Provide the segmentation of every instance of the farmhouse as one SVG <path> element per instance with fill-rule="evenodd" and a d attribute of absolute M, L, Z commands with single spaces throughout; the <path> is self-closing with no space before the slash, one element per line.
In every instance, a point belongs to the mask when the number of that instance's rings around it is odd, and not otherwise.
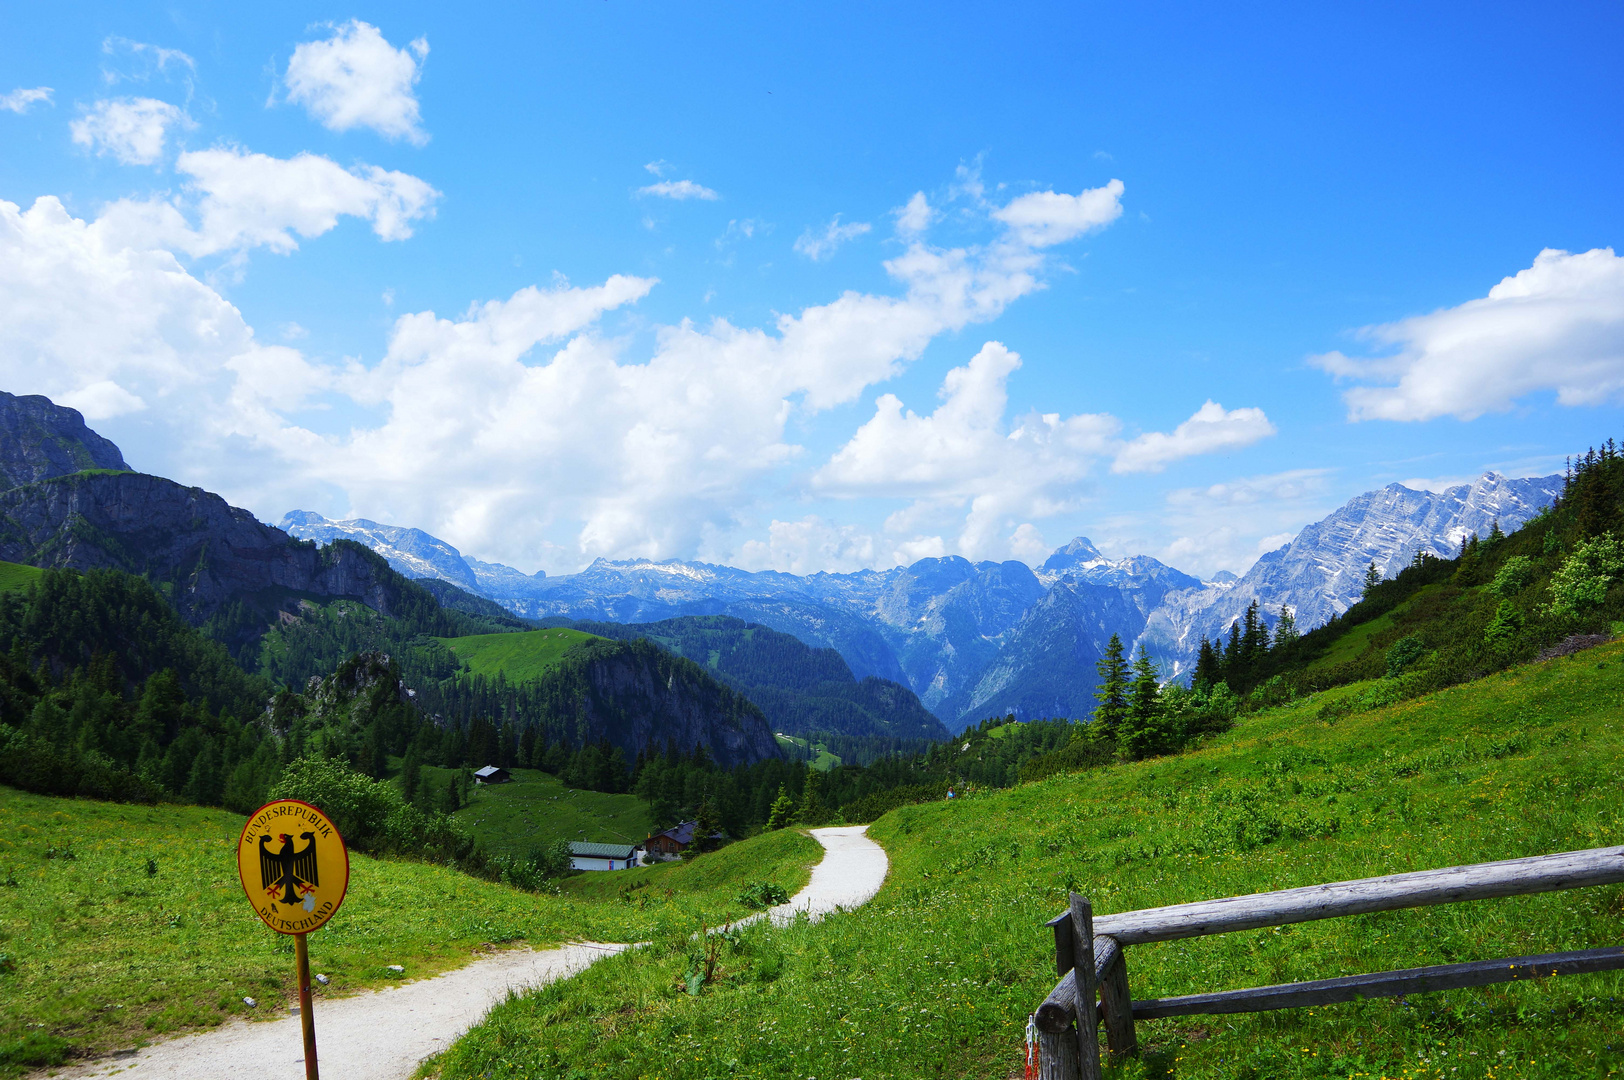
<path fill-rule="evenodd" d="M 643 844 L 650 860 L 658 860 L 674 858 L 682 854 L 696 839 L 697 821 L 690 820 L 648 837 Z M 723 838 L 723 833 L 714 833 L 713 837 L 719 840 Z"/>
<path fill-rule="evenodd" d="M 648 836 L 644 845 L 651 859 L 668 859 L 677 857 L 693 842 L 697 821 L 686 821 L 659 833 Z"/>
<path fill-rule="evenodd" d="M 581 842 L 570 842 L 571 869 L 591 871 L 627 869 L 640 864 L 641 845 L 627 844 L 612 844 Z"/>
<path fill-rule="evenodd" d="M 504 783 L 510 781 L 511 777 L 507 770 L 496 766 L 487 766 L 473 772 L 476 782 L 484 784 L 491 784 Z"/>

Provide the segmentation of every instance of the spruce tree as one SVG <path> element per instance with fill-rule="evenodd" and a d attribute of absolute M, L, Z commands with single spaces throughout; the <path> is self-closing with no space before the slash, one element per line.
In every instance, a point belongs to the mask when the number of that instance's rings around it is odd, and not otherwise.
<path fill-rule="evenodd" d="M 772 804 L 766 825 L 767 830 L 776 830 L 784 828 L 792 822 L 797 808 L 789 796 L 784 785 L 780 784 L 777 797 Z"/>
<path fill-rule="evenodd" d="M 1282 604 L 1277 621 L 1274 634 L 1274 648 L 1279 649 L 1290 645 L 1299 639 L 1300 635 L 1296 626 L 1294 616 L 1288 606 Z"/>
<path fill-rule="evenodd" d="M 1099 704 L 1094 713 L 1094 719 L 1100 723 L 1105 733 L 1114 735 L 1127 713 L 1127 690 L 1129 674 L 1129 667 L 1124 657 L 1124 648 L 1119 636 L 1114 632 L 1108 643 L 1106 653 L 1095 664 L 1100 681 L 1094 695 Z"/>
<path fill-rule="evenodd" d="M 415 743 L 408 747 L 403 763 L 401 773 L 402 796 L 405 802 L 410 805 L 415 805 L 421 782 L 421 756 Z"/>
<path fill-rule="evenodd" d="M 1162 728 L 1161 694 L 1157 668 L 1142 645 L 1132 667 L 1132 676 L 1127 713 L 1122 723 L 1118 743 L 1122 756 L 1129 760 L 1138 760 L 1164 750 L 1165 734 Z"/>
<path fill-rule="evenodd" d="M 1361 598 L 1368 597 L 1373 589 L 1382 582 L 1383 578 L 1373 561 L 1368 564 L 1365 576 Z"/>
<path fill-rule="evenodd" d="M 1201 639 L 1197 662 L 1192 675 L 1191 689 L 1210 691 L 1212 687 L 1224 681 L 1221 658 L 1204 634 Z"/>

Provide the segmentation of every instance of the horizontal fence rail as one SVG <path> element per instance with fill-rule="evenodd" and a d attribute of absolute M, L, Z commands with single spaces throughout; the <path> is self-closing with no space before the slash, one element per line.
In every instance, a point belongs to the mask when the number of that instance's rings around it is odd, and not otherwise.
<path fill-rule="evenodd" d="M 1056 968 L 1061 979 L 1031 1018 L 1039 1040 L 1041 1080 L 1097 1080 L 1100 1074 L 1097 1028 L 1103 1020 L 1112 1055 L 1136 1053 L 1135 1021 L 1187 1015 L 1239 1013 L 1330 1004 L 1565 975 L 1624 970 L 1624 948 L 1615 947 L 1425 967 L 1152 1000 L 1130 1000 L 1125 947 L 1382 911 L 1624 883 L 1624 845 L 1375 877 L 1093 917 L 1088 899 L 1072 893 L 1070 911 L 1047 922 L 1054 932 Z"/>
<path fill-rule="evenodd" d="M 1327 1005 L 1363 999 L 1476 987 L 1506 982 L 1624 969 L 1624 947 L 1425 967 L 1216 993 L 1190 995 L 1132 1002 L 1132 1018 L 1144 1020 L 1187 1015 L 1220 1014 Z"/>
<path fill-rule="evenodd" d="M 1619 846 L 1354 880 L 1100 916 L 1094 920 L 1095 933 L 1113 936 L 1121 946 L 1159 942 L 1366 913 L 1455 902 L 1531 894 L 1624 882 L 1624 846 Z M 1067 917 L 1062 915 L 1049 923 L 1052 927 Z"/>

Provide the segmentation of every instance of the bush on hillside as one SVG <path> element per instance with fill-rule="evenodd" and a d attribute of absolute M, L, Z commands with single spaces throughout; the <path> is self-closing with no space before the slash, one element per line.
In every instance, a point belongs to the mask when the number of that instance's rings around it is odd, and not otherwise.
<path fill-rule="evenodd" d="M 407 856 L 451 864 L 476 875 L 490 878 L 501 877 L 502 867 L 485 856 L 458 822 L 445 813 L 427 813 L 405 803 L 395 785 L 362 774 L 342 760 L 304 757 L 289 764 L 268 794 L 270 799 L 295 799 L 315 805 L 331 818 L 349 847 L 369 854 Z"/>
<path fill-rule="evenodd" d="M 1425 642 L 1418 635 L 1409 635 L 1392 644 L 1386 652 L 1386 674 L 1388 678 L 1397 678 L 1418 661 L 1427 651 Z"/>
<path fill-rule="evenodd" d="M 1624 576 L 1624 545 L 1609 532 L 1600 536 L 1580 543 L 1550 579 L 1553 612 L 1564 614 L 1577 614 L 1597 608 L 1605 602 L 1610 586 Z"/>
<path fill-rule="evenodd" d="M 1507 559 L 1492 580 L 1490 587 L 1498 596 L 1508 599 L 1520 592 L 1534 578 L 1536 571 L 1536 564 L 1530 557 L 1518 555 Z"/>
<path fill-rule="evenodd" d="M 745 907 L 754 910 L 761 910 L 789 902 L 789 895 L 783 887 L 770 882 L 759 882 L 746 887 L 737 895 L 736 902 Z"/>

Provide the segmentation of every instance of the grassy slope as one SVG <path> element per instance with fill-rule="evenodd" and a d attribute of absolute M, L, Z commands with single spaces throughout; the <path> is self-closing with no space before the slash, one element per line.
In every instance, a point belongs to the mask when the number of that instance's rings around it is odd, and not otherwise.
<path fill-rule="evenodd" d="M 140 807 L 35 796 L 0 787 L 0 971 L 0 1076 L 16 1074 L 16 1066 L 128 1046 L 166 1032 L 212 1025 L 247 1011 L 242 997 L 258 998 L 257 1016 L 279 1015 L 293 986 L 292 940 L 278 937 L 258 922 L 243 895 L 231 854 L 244 819 L 223 811 L 181 806 Z M 411 979 L 463 964 L 487 946 L 522 940 L 533 946 L 583 939 L 627 941 L 679 937 L 745 913 L 733 899 L 744 885 L 760 880 L 804 883 L 809 839 L 773 834 L 661 872 L 633 903 L 605 903 L 588 888 L 578 895 L 540 896 L 470 878 L 444 867 L 351 855 L 352 877 L 344 905 L 330 925 L 309 938 L 313 966 L 333 979 L 315 993 L 330 995 L 399 981 L 386 965 L 401 963 Z M 52 848 L 72 848 L 74 859 L 46 857 Z"/>
<path fill-rule="evenodd" d="M 595 639 L 593 635 L 566 628 L 552 629 L 438 639 L 449 648 L 477 674 L 492 676 L 500 672 L 512 683 L 540 677 L 555 667 L 566 652 L 577 644 Z"/>
<path fill-rule="evenodd" d="M 824 848 L 808 834 L 792 829 L 784 829 L 728 846 L 691 861 L 665 863 L 624 871 L 587 873 L 566 879 L 562 884 L 565 895 L 588 899 L 619 899 L 623 894 L 634 899 L 676 892 L 689 892 L 736 888 L 738 883 L 770 882 L 781 886 L 792 895 L 807 884 L 811 867 L 821 860 Z"/>
<path fill-rule="evenodd" d="M 818 742 L 812 747 L 818 751 L 817 757 L 808 762 L 810 767 L 826 772 L 841 764 L 842 759 L 828 750 L 824 743 Z M 796 746 L 802 754 L 808 747 L 808 739 L 775 732 L 775 737 L 782 746 Z"/>
<path fill-rule="evenodd" d="M 491 852 L 525 857 L 534 849 L 558 839 L 606 843 L 641 842 L 654 828 L 648 805 L 632 794 L 610 794 L 570 788 L 545 771 L 515 768 L 509 771 L 514 779 L 511 783 L 474 788 L 469 804 L 454 815 Z M 425 766 L 423 773 L 437 791 L 443 788 L 452 771 Z"/>
<path fill-rule="evenodd" d="M 43 576 L 44 571 L 35 567 L 7 562 L 0 562 L 0 591 L 8 591 L 24 589 L 29 584 Z"/>
<path fill-rule="evenodd" d="M 1624 842 L 1624 645 L 1617 644 L 1329 723 L 1316 718 L 1328 695 L 1244 719 L 1237 729 L 1199 752 L 1029 784 L 1010 792 L 898 809 L 870 828 L 893 859 L 887 884 L 872 904 L 814 927 L 754 928 L 723 953 L 721 979 L 695 999 L 672 988 L 691 963 L 687 941 L 667 940 L 634 960 L 610 960 L 572 981 L 503 1005 L 445 1056 L 446 1077 L 554 1077 L 575 1066 L 594 1077 L 1018 1077 L 1024 1020 L 1053 984 L 1052 941 L 1042 922 L 1062 909 L 1068 886 L 1088 894 L 1102 913 L 1356 877 Z M 1611 973 L 1317 1009 L 1140 1024 L 1144 1057 L 1113 1074 L 1203 1078 L 1624 1076 L 1624 973 Z M 1373 915 L 1130 949 L 1134 997 L 1150 997 L 1401 967 L 1616 944 L 1624 938 L 1624 886 Z"/>

